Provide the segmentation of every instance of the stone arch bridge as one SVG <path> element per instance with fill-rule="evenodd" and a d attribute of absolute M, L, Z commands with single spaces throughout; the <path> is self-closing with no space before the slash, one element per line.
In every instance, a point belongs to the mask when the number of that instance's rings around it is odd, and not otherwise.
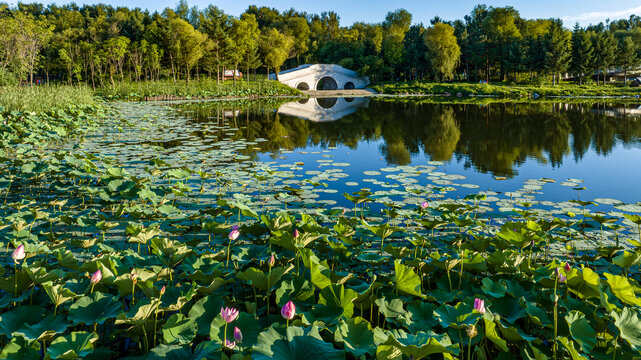
<path fill-rule="evenodd" d="M 340 65 L 328 64 L 305 64 L 292 69 L 286 70 L 275 75 L 271 74 L 269 78 L 277 80 L 286 85 L 301 90 L 337 90 L 362 89 L 369 85 L 369 78 L 359 76 L 357 72 L 344 68 Z"/>

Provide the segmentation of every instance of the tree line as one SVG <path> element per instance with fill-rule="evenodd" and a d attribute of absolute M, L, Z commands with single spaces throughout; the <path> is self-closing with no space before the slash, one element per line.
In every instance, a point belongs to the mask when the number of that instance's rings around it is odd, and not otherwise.
<path fill-rule="evenodd" d="M 205 77 L 221 79 L 223 69 L 243 69 L 246 76 L 294 67 L 306 63 L 335 63 L 357 71 L 375 81 L 394 80 L 415 80 L 502 81 L 519 83 L 558 82 L 563 74 L 569 74 L 579 83 L 595 81 L 605 83 L 609 70 L 616 68 L 626 73 L 639 67 L 641 56 L 641 20 L 639 16 L 582 27 L 576 24 L 571 31 L 558 19 L 523 19 L 514 7 L 492 7 L 478 5 L 462 20 L 448 21 L 435 17 L 428 25 L 412 24 L 412 15 L 404 9 L 390 11 L 381 23 L 358 22 L 348 26 L 340 26 L 340 17 L 334 12 L 310 14 L 292 9 L 281 12 L 273 8 L 251 6 L 237 18 L 212 5 L 201 10 L 182 0 L 177 7 L 158 12 L 105 5 L 45 5 L 34 3 L 11 6 L 0 2 L 0 84 L 19 80 L 32 82 L 35 76 L 71 83 L 85 82 L 95 87 L 118 81 L 141 81 L 168 78 L 174 81 Z"/>

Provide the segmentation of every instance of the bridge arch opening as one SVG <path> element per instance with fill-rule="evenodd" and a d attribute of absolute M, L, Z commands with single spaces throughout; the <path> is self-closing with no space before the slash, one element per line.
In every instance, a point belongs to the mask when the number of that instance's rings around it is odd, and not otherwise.
<path fill-rule="evenodd" d="M 329 109 L 333 107 L 337 102 L 338 98 L 316 98 L 317 104 L 321 107 L 325 109 Z"/>
<path fill-rule="evenodd" d="M 344 89 L 349 90 L 351 89 L 355 89 L 355 87 L 354 83 L 350 81 L 350 82 L 345 83 L 344 88 Z"/>
<path fill-rule="evenodd" d="M 296 85 L 296 87 L 297 89 L 302 90 L 309 90 L 309 85 L 305 82 L 301 82 Z"/>
<path fill-rule="evenodd" d="M 329 76 L 324 76 L 326 77 L 322 77 L 317 83 L 316 86 L 316 90 L 336 90 L 338 89 L 338 85 L 336 81 L 331 77 Z"/>

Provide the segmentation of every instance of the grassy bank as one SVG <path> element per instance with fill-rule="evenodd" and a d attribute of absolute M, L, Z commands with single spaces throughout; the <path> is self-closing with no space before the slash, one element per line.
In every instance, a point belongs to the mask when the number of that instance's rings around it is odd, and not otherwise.
<path fill-rule="evenodd" d="M 209 79 L 193 80 L 188 83 L 181 81 L 174 82 L 170 80 L 147 82 L 123 82 L 97 89 L 97 93 L 107 99 L 120 100 L 142 100 L 159 97 L 180 98 L 213 98 L 267 96 L 292 96 L 301 95 L 300 91 L 270 80 L 248 81 L 227 81 L 219 83 L 215 80 Z"/>
<path fill-rule="evenodd" d="M 57 109 L 64 109 L 75 106 L 82 105 L 92 105 L 96 103 L 96 99 L 93 91 L 90 87 L 84 86 L 54 85 L 45 85 L 41 86 L 8 86 L 0 87 L 0 110 L 13 111 L 34 112 L 39 113 L 43 112 L 47 113 Z"/>
<path fill-rule="evenodd" d="M 549 85 L 518 85 L 451 83 L 407 82 L 399 82 L 395 83 L 380 83 L 371 87 L 379 93 L 396 95 L 407 94 L 413 94 L 440 95 L 449 93 L 452 97 L 460 93 L 463 96 L 476 95 L 474 96 L 486 95 L 502 97 L 544 97 L 563 96 L 586 97 L 623 96 L 637 96 L 641 94 L 641 88 L 620 87 L 611 85 L 600 86 L 589 85 L 560 84 L 555 86 Z"/>

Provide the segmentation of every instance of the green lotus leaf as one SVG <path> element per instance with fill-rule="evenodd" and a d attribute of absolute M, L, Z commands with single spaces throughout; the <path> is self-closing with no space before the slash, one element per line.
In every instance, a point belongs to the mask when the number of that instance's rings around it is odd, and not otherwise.
<path fill-rule="evenodd" d="M 374 341 L 374 335 L 371 324 L 361 317 L 356 317 L 349 319 L 341 319 L 336 331 L 334 333 L 334 338 L 336 342 L 343 343 L 347 352 L 351 353 L 354 357 L 358 357 L 366 355 L 373 355 L 376 350 L 376 344 Z"/>
<path fill-rule="evenodd" d="M 481 289 L 486 295 L 491 296 L 495 298 L 502 298 L 506 293 L 507 289 L 504 285 L 499 282 L 495 282 L 490 279 L 486 277 L 482 279 L 482 284 Z"/>
<path fill-rule="evenodd" d="M 209 333 L 209 326 L 219 313 L 224 304 L 222 298 L 213 295 L 209 295 L 199 300 L 193 305 L 188 314 L 188 317 L 196 321 L 198 328 L 198 335 L 205 336 Z"/>
<path fill-rule="evenodd" d="M 190 349 L 186 346 L 161 344 L 151 349 L 146 359 L 149 360 L 176 360 L 197 359 L 201 359 L 193 357 Z"/>
<path fill-rule="evenodd" d="M 290 300 L 295 303 L 306 302 L 314 296 L 315 289 L 311 283 L 302 277 L 298 276 L 293 276 L 291 280 L 281 282 L 280 287 L 276 291 L 276 302 L 278 306 L 282 306 Z"/>
<path fill-rule="evenodd" d="M 615 320 L 615 324 L 620 332 L 620 336 L 627 341 L 634 350 L 638 352 L 641 351 L 641 321 L 638 317 L 636 312 L 630 308 L 625 307 L 620 314 L 616 311 L 612 311 L 611 315 Z"/>
<path fill-rule="evenodd" d="M 37 306 L 20 306 L 10 311 L 0 314 L 0 335 L 5 335 L 11 338 L 11 334 L 20 330 L 26 325 L 30 325 L 39 323 L 42 320 L 44 308 Z"/>
<path fill-rule="evenodd" d="M 68 335 L 56 338 L 47 349 L 47 355 L 53 359 L 73 359 L 82 358 L 88 355 L 94 351 L 94 343 L 99 339 L 98 334 L 86 332 L 73 332 Z"/>
<path fill-rule="evenodd" d="M 7 360 L 40 360 L 40 351 L 39 351 L 41 347 L 37 341 L 30 341 L 25 339 L 21 337 L 13 337 L 4 347 L 0 353 L 0 358 Z"/>
<path fill-rule="evenodd" d="M 573 339 L 580 345 L 582 350 L 586 353 L 591 353 L 597 342 L 596 332 L 592 326 L 591 326 L 582 312 L 576 310 L 572 310 L 565 317 L 569 327 L 570 333 Z"/>
<path fill-rule="evenodd" d="M 115 323 L 117 325 L 121 324 L 138 325 L 142 324 L 154 314 L 160 303 L 159 299 L 154 299 L 150 300 L 145 300 L 138 302 L 126 313 L 120 313 L 117 317 Z"/>
<path fill-rule="evenodd" d="M 343 285 L 332 284 L 321 290 L 319 297 L 318 304 L 314 311 L 314 317 L 323 319 L 327 323 L 335 323 L 340 318 L 351 318 L 353 314 L 354 308 L 353 300 L 357 298 L 358 294 L 354 290 L 347 288 Z"/>
<path fill-rule="evenodd" d="M 460 302 L 453 306 L 445 304 L 435 309 L 434 313 L 442 327 L 445 328 L 451 327 L 455 329 L 462 329 L 470 325 L 474 325 L 481 315 L 478 313 L 473 311 L 473 307 L 468 304 Z"/>
<path fill-rule="evenodd" d="M 109 319 L 118 317 L 122 312 L 122 305 L 115 296 L 109 294 L 105 294 L 101 292 L 95 292 L 87 296 L 82 297 L 72 304 L 69 309 L 68 319 L 72 321 L 75 324 L 83 323 L 88 325 L 96 323 L 101 324 Z"/>
<path fill-rule="evenodd" d="M 493 321 L 484 318 L 485 332 L 485 336 L 491 341 L 500 349 L 505 352 L 508 352 L 507 344 L 505 340 L 501 338 L 496 329 L 497 324 Z"/>
<path fill-rule="evenodd" d="M 641 306 L 641 300 L 635 294 L 635 290 L 625 277 L 617 275 L 612 275 L 608 273 L 605 273 L 606 280 L 611 289 L 613 294 L 622 301 L 627 304 Z"/>
<path fill-rule="evenodd" d="M 559 337 L 558 340 L 568 352 L 569 353 L 572 360 L 588 360 L 588 357 L 585 356 L 578 353 L 578 352 L 574 347 L 574 346 L 573 342 L 566 337 Z"/>
<path fill-rule="evenodd" d="M 389 300 L 384 297 L 382 297 L 375 300 L 375 303 L 378 307 L 380 313 L 386 317 L 387 321 L 397 320 L 404 323 L 409 315 L 407 311 L 404 308 L 404 304 L 402 300 L 397 298 Z"/>
<path fill-rule="evenodd" d="M 421 301 L 414 301 L 408 305 L 407 310 L 409 317 L 411 321 L 409 325 L 409 330 L 412 332 L 416 332 L 432 328 L 439 323 L 434 317 L 434 311 L 436 307 L 435 305 L 427 302 Z"/>
<path fill-rule="evenodd" d="M 275 267 L 271 269 L 271 272 L 266 272 L 253 267 L 251 267 L 246 270 L 242 272 L 237 273 L 236 276 L 237 279 L 246 281 L 258 289 L 265 291 L 274 287 L 281 278 L 286 273 L 292 269 L 292 266 L 288 269 L 281 267 Z"/>
<path fill-rule="evenodd" d="M 171 344 L 175 343 L 182 344 L 187 344 L 191 342 L 197 334 L 198 326 L 195 320 L 188 318 L 179 313 L 171 316 L 169 318 L 162 328 L 163 337 L 166 343 Z"/>
<path fill-rule="evenodd" d="M 47 282 L 42 284 L 42 286 L 51 300 L 54 305 L 57 306 L 61 305 L 63 303 L 76 297 L 75 293 L 59 284 L 55 285 L 54 286 L 51 282 Z"/>
<path fill-rule="evenodd" d="M 424 297 L 421 293 L 421 281 L 419 277 L 413 270 L 413 269 L 402 264 L 400 260 L 396 260 L 394 263 L 395 273 L 395 285 L 398 290 L 406 294 L 420 297 Z"/>
<path fill-rule="evenodd" d="M 439 335 L 435 333 L 420 332 L 416 334 L 409 334 L 401 330 L 392 330 L 387 341 L 383 344 L 393 346 L 399 349 L 407 357 L 418 360 L 423 358 L 432 354 L 443 354 L 458 355 L 459 351 L 458 344 L 453 345 L 449 337 L 445 334 Z"/>
<path fill-rule="evenodd" d="M 601 291 L 601 279 L 598 274 L 589 268 L 583 267 L 581 272 L 572 272 L 567 276 L 566 285 L 582 298 L 599 298 Z"/>
<path fill-rule="evenodd" d="M 13 332 L 12 336 L 22 336 L 27 339 L 32 340 L 45 340 L 58 333 L 63 333 L 69 326 L 62 315 L 54 316 L 50 314 L 41 319 L 38 323 L 30 324 L 25 323 L 21 328 Z"/>
<path fill-rule="evenodd" d="M 334 360 L 345 359 L 346 356 L 345 351 L 336 349 L 331 344 L 324 341 L 318 332 L 316 327 L 306 329 L 290 326 L 281 333 L 272 326 L 258 336 L 257 344 L 253 348 L 252 358 L 256 360 L 267 360 L 271 359 L 288 360 L 308 360 L 310 356 L 317 360 Z"/>
<path fill-rule="evenodd" d="M 517 299 L 510 296 L 507 296 L 497 299 L 492 302 L 492 311 L 500 315 L 504 319 L 505 319 L 510 323 L 514 323 L 519 319 L 527 316 L 526 307 L 522 302 L 521 299 Z"/>

